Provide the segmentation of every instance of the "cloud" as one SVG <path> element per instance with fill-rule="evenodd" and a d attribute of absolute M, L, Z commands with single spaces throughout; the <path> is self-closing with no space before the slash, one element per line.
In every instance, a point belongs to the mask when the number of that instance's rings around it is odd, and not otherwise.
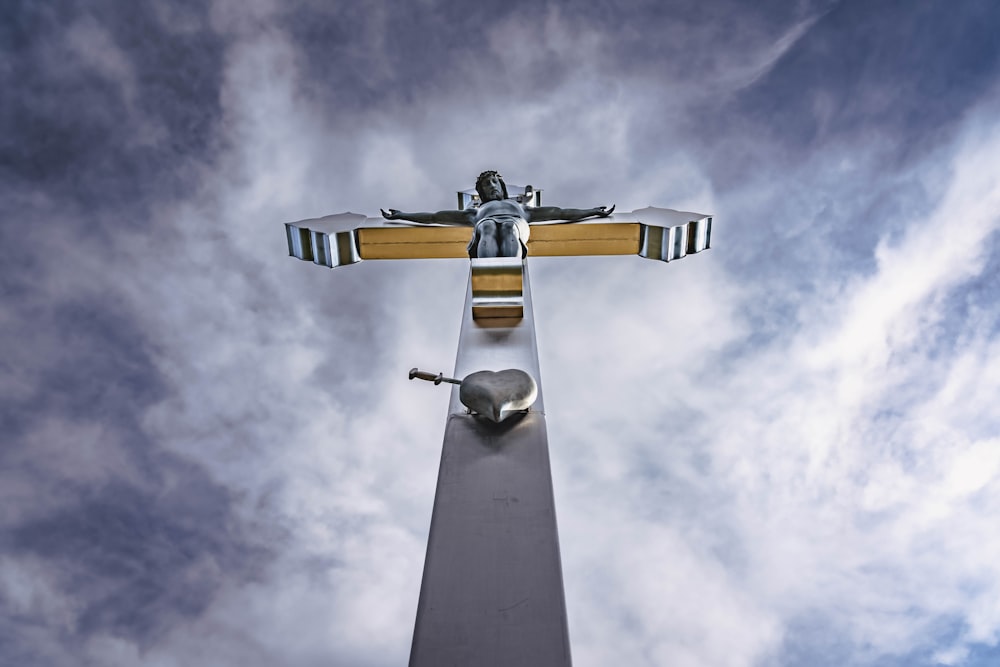
<path fill-rule="evenodd" d="M 999 192 L 990 178 L 998 139 L 994 131 L 971 130 L 956 157 L 954 176 L 935 212 L 909 228 L 898 244 L 884 242 L 876 250 L 877 272 L 851 281 L 830 307 L 833 312 L 770 350 L 748 356 L 743 371 L 733 376 L 727 389 L 736 401 L 704 410 L 727 429 L 708 438 L 718 449 L 713 472 L 735 496 L 736 523 L 746 537 L 754 567 L 749 579 L 779 598 L 787 613 L 821 614 L 873 654 L 903 655 L 937 635 L 933 625 L 947 618 L 965 618 L 963 603 L 995 595 L 980 555 L 1000 550 L 985 535 L 983 508 L 996 504 L 996 469 L 989 461 L 996 442 L 976 422 L 990 423 L 992 386 L 962 391 L 964 419 L 942 405 L 941 395 L 954 395 L 946 377 L 966 365 L 969 353 L 983 360 L 983 377 L 989 377 L 990 344 L 964 339 L 966 322 L 942 322 L 945 301 L 961 297 L 963 286 L 981 272 L 1000 220 L 996 215 Z M 941 348 L 927 331 L 944 325 L 948 338 L 962 340 L 962 346 Z M 937 231 L 951 226 L 956 213 L 963 221 L 961 238 L 941 238 Z M 970 587 L 960 603 L 954 594 L 961 582 Z"/>
<path fill-rule="evenodd" d="M 995 643 L 995 616 L 977 601 L 994 599 L 992 562 L 1000 546 L 989 539 L 988 519 L 997 500 L 996 423 L 992 417 L 995 313 L 956 314 L 949 304 L 966 299 L 970 284 L 988 277 L 999 223 L 995 182 L 996 131 L 973 121 L 951 153 L 952 172 L 935 207 L 897 238 L 886 236 L 873 250 L 874 270 L 819 272 L 817 296 L 799 294 L 791 321 L 770 344 L 743 346 L 738 339 L 752 332 L 744 318 L 757 287 L 741 286 L 717 257 L 727 249 L 727 225 L 719 224 L 715 250 L 670 266 L 620 268 L 609 261 L 574 260 L 571 270 L 535 278 L 553 454 L 576 662 L 743 664 L 812 660 L 834 640 L 843 663 L 864 664 L 955 641 L 957 656 L 976 643 Z M 618 636 L 643 636 L 644 655 L 620 641 L 611 656 L 601 628 Z M 736 636 L 720 628 L 750 623 L 754 631 Z M 699 610 L 680 619 L 668 615 L 675 605 Z M 709 649 L 725 636 L 728 653 L 714 656 Z M 615 303 L 615 318 L 601 317 L 600 304 Z M 690 636 L 707 638 L 693 659 Z M 963 220 L 961 238 L 941 233 Z M 646 594 L 667 609 L 653 611 Z M 628 588 L 631 581 L 642 582 L 642 594 Z M 822 640 L 806 628 L 824 628 Z"/>
<path fill-rule="evenodd" d="M 624 257 L 531 261 L 575 661 L 579 664 L 816 664 L 824 654 L 850 664 L 969 661 L 998 637 L 996 551 L 989 520 L 997 511 L 995 285 L 997 140 L 988 97 L 899 161 L 898 145 L 921 141 L 923 125 L 809 105 L 846 96 L 858 75 L 814 76 L 835 61 L 816 50 L 849 34 L 836 9 L 726 11 L 718 21 L 683 3 L 611 23 L 599 5 L 508 13 L 446 12 L 437 4 L 373 8 L 263 3 L 216 3 L 206 16 L 176 4 L 114 20 L 100 13 L 50 23 L 16 64 L 28 73 L 38 53 L 73 54 L 89 84 L 77 92 L 40 58 L 39 79 L 60 84 L 17 108 L 15 130 L 33 114 L 82 143 L 71 159 L 48 155 L 35 170 L 4 173 L 3 309 L 4 491 L 0 637 L 5 660 L 59 664 L 302 664 L 381 665 L 403 661 L 408 650 L 448 392 L 404 379 L 411 366 L 451 372 L 467 269 L 462 262 L 366 262 L 334 273 L 286 257 L 281 222 L 344 210 L 444 208 L 485 167 L 545 189 L 547 204 L 673 205 L 717 214 L 714 250 L 668 266 Z M 95 105 L 113 102 L 122 115 L 93 113 L 82 130 L 54 108 Z M 802 141 L 789 117 L 809 111 L 808 121 L 840 129 Z M 957 94 L 966 110 L 979 98 L 985 69 Z M 761 99 L 799 100 L 773 117 Z M 7 141 L 24 155 L 39 134 L 19 142 Z M 892 89 L 914 106 L 913 86 Z"/>

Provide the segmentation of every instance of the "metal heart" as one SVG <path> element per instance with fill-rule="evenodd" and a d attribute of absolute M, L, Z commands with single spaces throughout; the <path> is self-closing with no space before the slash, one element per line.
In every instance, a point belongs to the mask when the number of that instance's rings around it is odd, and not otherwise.
<path fill-rule="evenodd" d="M 515 413 L 528 409 L 536 400 L 538 393 L 538 385 L 529 373 L 516 369 L 508 369 L 496 372 L 490 371 L 479 371 L 468 375 L 462 380 L 459 390 L 459 396 L 462 403 L 473 412 L 498 423 Z"/>

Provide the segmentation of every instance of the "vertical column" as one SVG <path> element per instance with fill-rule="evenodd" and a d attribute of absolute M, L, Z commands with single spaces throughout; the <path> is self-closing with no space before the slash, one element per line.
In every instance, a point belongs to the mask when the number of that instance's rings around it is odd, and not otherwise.
<path fill-rule="evenodd" d="M 465 304 L 455 375 L 460 378 L 475 371 L 517 368 L 532 374 L 539 386 L 539 397 L 529 413 L 495 424 L 467 414 L 454 387 L 448 415 L 410 659 L 410 667 L 568 667 L 571 663 L 555 511 L 530 290 L 525 263 L 523 287 L 525 312 L 519 321 L 504 321 L 502 326 L 485 326 L 472 319 L 472 276 Z"/>

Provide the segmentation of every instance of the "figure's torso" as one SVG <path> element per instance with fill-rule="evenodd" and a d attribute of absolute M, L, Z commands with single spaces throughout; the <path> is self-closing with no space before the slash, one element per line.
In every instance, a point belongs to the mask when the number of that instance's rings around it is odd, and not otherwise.
<path fill-rule="evenodd" d="M 478 230 L 480 224 L 488 220 L 496 223 L 498 227 L 505 222 L 512 222 L 518 238 L 522 245 L 526 246 L 530 233 L 530 229 L 527 219 L 527 215 L 523 207 L 516 200 L 506 199 L 504 200 L 493 200 L 485 202 L 477 210 L 474 224 Z M 478 234 L 472 238 L 478 239 Z"/>
<path fill-rule="evenodd" d="M 526 217 L 525 212 L 521 205 L 515 201 L 510 199 L 503 200 L 495 200 L 484 202 L 477 211 L 475 220 L 476 224 L 486 219 L 491 219 L 498 220 L 504 218 L 515 218 L 526 222 Z"/>

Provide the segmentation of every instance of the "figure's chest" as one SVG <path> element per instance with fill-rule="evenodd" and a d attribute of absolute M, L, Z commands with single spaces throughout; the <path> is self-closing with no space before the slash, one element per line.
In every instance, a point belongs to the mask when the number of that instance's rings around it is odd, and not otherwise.
<path fill-rule="evenodd" d="M 490 201 L 483 204 L 478 210 L 477 220 L 482 220 L 488 217 L 501 216 L 511 216 L 521 218 L 524 216 L 523 211 L 517 203 L 511 200 L 503 200 L 499 201 Z"/>

